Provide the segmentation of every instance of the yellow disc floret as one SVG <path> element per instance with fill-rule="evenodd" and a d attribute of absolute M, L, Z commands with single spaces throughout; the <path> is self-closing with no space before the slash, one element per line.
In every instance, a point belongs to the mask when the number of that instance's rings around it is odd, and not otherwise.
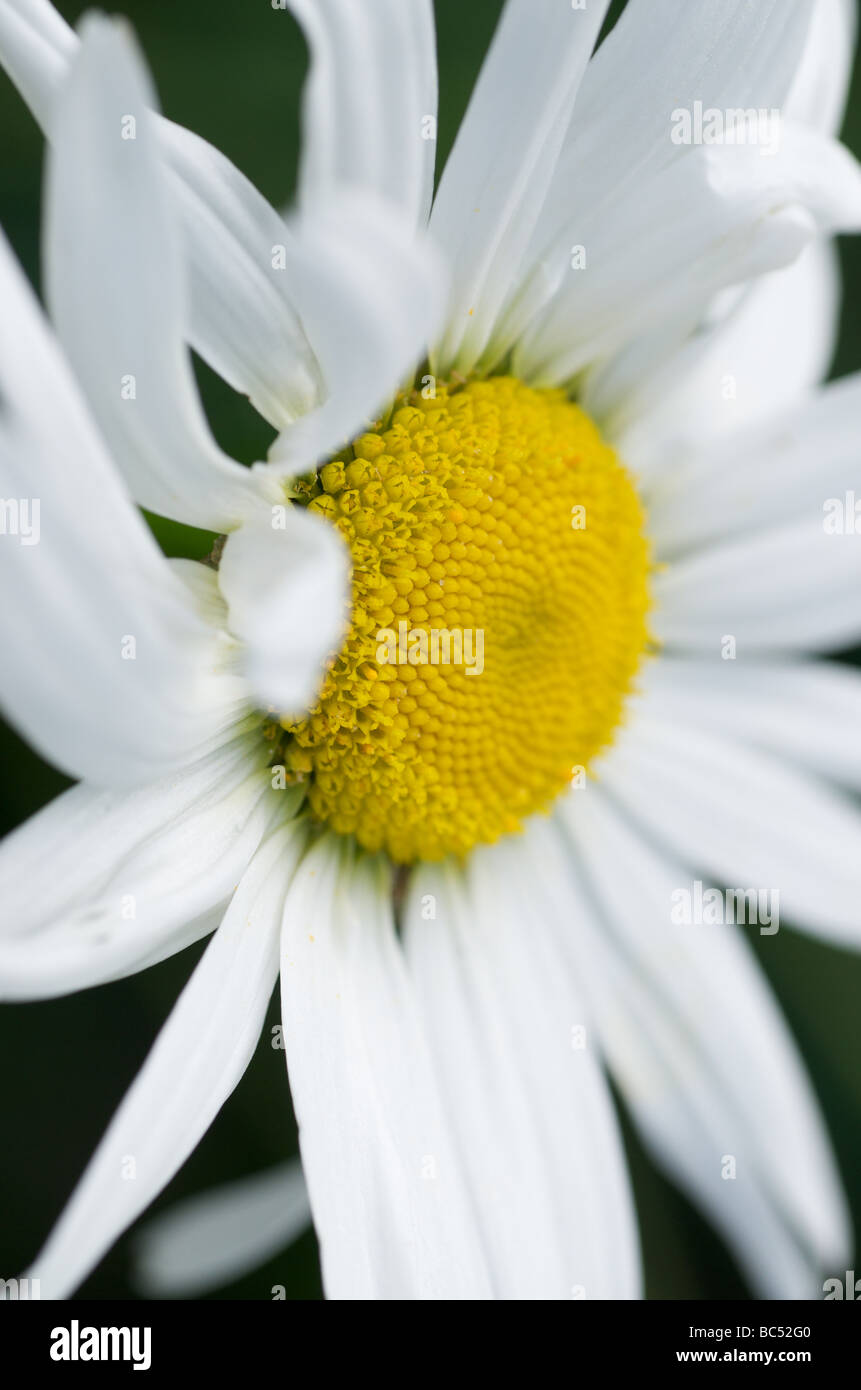
<path fill-rule="evenodd" d="M 642 514 L 631 480 L 588 417 L 559 391 L 531 389 L 511 377 L 437 388 L 433 399 L 414 392 L 400 399 L 387 423 L 322 468 L 309 506 L 335 523 L 349 545 L 353 566 L 351 627 L 344 646 L 332 663 L 315 709 L 302 722 L 289 724 L 279 752 L 292 779 L 306 781 L 311 811 L 318 821 L 401 863 L 459 854 L 517 829 L 529 814 L 544 810 L 611 738 L 647 640 L 647 553 Z"/>

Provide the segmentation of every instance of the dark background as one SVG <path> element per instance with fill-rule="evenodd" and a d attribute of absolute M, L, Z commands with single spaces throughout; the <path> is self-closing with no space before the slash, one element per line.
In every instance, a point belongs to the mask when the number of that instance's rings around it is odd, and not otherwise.
<path fill-rule="evenodd" d="M 12 1277 L 35 1255 L 201 952 L 196 946 L 140 976 L 50 1003 L 0 1006 L 0 1194 L 0 1276 Z M 167 115 L 204 136 L 227 154 L 278 207 L 288 202 L 293 187 L 299 138 L 299 96 L 307 62 L 304 44 L 292 18 L 261 0 L 127 0 L 121 7 L 137 29 Z M 784 930 L 776 938 L 751 937 L 798 1039 L 824 1107 L 859 1227 L 861 1223 L 861 1061 L 858 1044 L 861 959 Z M 282 1052 L 271 1049 L 268 1027 L 246 1076 L 200 1146 L 151 1211 L 223 1181 L 258 1170 L 298 1151 Z M 709 1229 L 646 1160 L 626 1126 L 646 1261 L 648 1297 L 666 1299 L 733 1298 L 746 1293 L 732 1260 Z M 0 72 L 0 220 L 28 271 L 37 280 L 43 138 L 9 82 Z M 436 0 L 441 86 L 439 154 L 446 156 L 501 6 L 500 0 Z M 36 810 L 67 784 L 10 731 L 0 730 L 0 830 L 5 831 Z M 310 1233 L 259 1271 L 213 1297 L 266 1299 L 274 1283 L 286 1285 L 288 1299 L 317 1298 L 321 1293 L 315 1240 Z M 215 432 L 232 455 L 249 461 L 260 456 L 271 434 L 248 407 L 201 367 L 200 382 Z M 842 243 L 846 305 L 834 376 L 861 368 L 861 327 L 857 318 L 861 241 Z M 120 1240 L 81 1291 L 88 1298 L 133 1298 L 128 1234 Z M 169 553 L 203 555 L 210 537 L 159 522 L 156 531 Z M 856 153 L 861 152 L 861 92 L 857 72 L 843 137 Z M 80 3 L 60 3 L 58 7 L 72 22 L 86 8 Z M 274 1000 L 269 1024 L 279 1021 Z"/>

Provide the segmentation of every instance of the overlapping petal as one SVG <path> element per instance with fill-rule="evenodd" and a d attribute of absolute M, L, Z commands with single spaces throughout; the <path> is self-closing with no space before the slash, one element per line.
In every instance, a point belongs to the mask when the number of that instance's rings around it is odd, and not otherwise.
<path fill-rule="evenodd" d="M 636 1298 L 641 1293 L 638 1236 L 616 1119 L 595 1049 L 579 1042 L 589 1034 L 582 991 L 549 933 L 531 866 L 509 844 L 474 851 L 464 875 L 453 866 L 421 865 L 414 873 L 405 915 L 405 945 L 457 1143 L 470 1181 L 498 1299 Z"/>
<path fill-rule="evenodd" d="M 396 208 L 415 227 L 426 221 L 432 192 L 436 142 L 437 88 L 434 18 L 431 0 L 371 0 L 360 6 L 349 0 L 289 0 L 289 7 L 305 29 L 313 62 L 304 93 L 303 143 L 299 196 L 306 210 L 328 202 L 345 186 L 376 195 Z"/>
<path fill-rule="evenodd" d="M 280 429 L 317 402 L 320 390 L 319 374 L 292 300 L 292 287 L 279 264 L 279 249 L 287 237 L 283 220 L 252 184 L 217 150 L 192 132 L 162 119 L 157 125 L 165 159 L 172 169 L 171 192 L 183 230 L 190 291 L 188 333 L 195 348 L 236 389 L 247 395 L 266 418 Z M 47 0 L 4 0 L 0 7 L 0 60 L 50 139 L 56 129 L 55 106 L 79 46 L 77 36 Z"/>
<path fill-rule="evenodd" d="M 227 622 L 242 642 L 241 664 L 258 705 L 296 717 L 312 704 L 322 682 L 327 658 L 337 651 L 346 629 L 349 612 L 349 580 L 347 552 L 335 527 L 293 506 L 283 506 L 267 520 L 243 526 L 229 537 L 222 553 L 219 574 L 220 589 L 228 604 Z"/>
<path fill-rule="evenodd" d="M 389 872 L 379 860 L 353 865 L 348 844 L 323 839 L 303 861 L 285 904 L 281 952 L 282 1005 L 288 1069 L 327 1296 L 336 1299 L 485 1299 L 492 1296 L 493 1276 L 452 1134 L 416 1000 L 392 921 Z"/>
<path fill-rule="evenodd" d="M 258 1040 L 277 974 L 279 910 L 302 843 L 288 829 L 275 833 L 257 853 L 217 931 L 104 1136 L 54 1230 L 32 1265 L 31 1276 L 40 1280 L 42 1298 L 67 1298 L 115 1241 L 158 1194 L 191 1153 L 242 1076 Z"/>
<path fill-rule="evenodd" d="M 223 533 L 263 506 L 263 472 L 247 470 L 225 456 L 211 437 L 198 396 L 184 339 L 187 311 L 181 246 L 165 191 L 165 179 L 154 116 L 155 95 L 125 29 L 94 15 L 82 27 L 82 42 L 56 103 L 56 126 L 48 164 L 45 256 L 48 300 L 59 339 L 73 364 L 89 402 L 138 503 L 165 516 Z"/>
<path fill-rule="evenodd" d="M 715 926 L 674 921 L 673 906 L 691 878 L 670 858 L 663 857 L 625 823 L 598 788 L 572 794 L 559 810 L 568 835 L 568 877 L 548 827 L 536 826 L 529 842 L 533 870 L 557 890 L 549 924 L 564 935 L 572 968 L 587 988 L 602 1048 L 650 1150 L 725 1235 L 760 1297 L 816 1297 L 823 1271 L 843 1264 L 850 1246 L 848 1217 L 828 1139 L 801 1061 L 778 1008 L 734 921 Z"/>
<path fill-rule="evenodd" d="M 0 273 L 4 310 L 0 323 L 0 493 L 9 516 L 0 548 L 0 575 L 7 596 L 3 622 L 4 656 L 0 692 L 10 718 L 41 751 L 65 771 L 106 786 L 129 786 L 158 775 L 190 756 L 223 728 L 235 705 L 236 687 L 218 673 L 215 635 L 200 618 L 184 585 L 169 567 L 119 481 L 27 283 L 3 240 L 0 244 Z"/>
<path fill-rule="evenodd" d="M 275 813 L 264 768 L 265 750 L 255 729 L 172 777 L 126 794 L 102 792 L 84 783 L 68 791 L 7 837 L 0 847 L 0 877 L 4 907 L 0 947 L 0 997 L 11 1000 L 55 997 L 137 972 L 174 953 L 214 929 Z M 289 818 L 291 796 L 285 790 L 277 809 Z"/>
<path fill-rule="evenodd" d="M 443 175 L 432 212 L 431 230 L 454 271 L 445 331 L 431 358 L 444 375 L 454 366 L 467 373 L 481 357 L 537 224 L 583 77 L 609 3 L 599 0 L 585 7 L 558 5 L 555 0 L 509 0 L 482 68 L 471 102 Z"/>

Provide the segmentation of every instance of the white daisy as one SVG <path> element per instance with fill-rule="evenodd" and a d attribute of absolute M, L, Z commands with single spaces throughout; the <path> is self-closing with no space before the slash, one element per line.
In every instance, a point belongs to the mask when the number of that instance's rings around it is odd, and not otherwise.
<path fill-rule="evenodd" d="M 861 635 L 861 548 L 823 527 L 823 502 L 852 488 L 859 381 L 814 390 L 829 358 L 835 295 L 827 233 L 861 226 L 859 167 L 834 140 L 850 47 L 851 9 L 825 0 L 634 0 L 592 58 L 607 6 L 509 0 L 429 215 L 436 89 L 432 10 L 427 0 L 290 0 L 312 44 L 298 219 L 289 225 L 204 141 L 146 114 L 154 99 L 126 33 L 93 18 L 78 41 L 44 0 L 0 0 L 0 54 L 51 140 L 45 228 L 47 297 L 58 338 L 136 503 L 228 536 L 218 569 L 162 563 L 126 500 L 64 366 L 5 252 L 0 362 L 3 494 L 43 499 L 42 543 L 0 547 L 21 611 L 8 612 L 3 693 L 12 717 L 43 753 L 85 780 L 8 839 L 0 863 L 7 912 L 0 964 L 6 998 L 58 994 L 140 969 L 221 924 L 33 1269 L 45 1296 L 65 1296 L 172 1177 L 237 1082 L 254 1048 L 280 964 L 287 1063 L 327 1295 L 337 1298 L 635 1298 L 642 1291 L 636 1222 L 605 1067 L 611 1071 L 649 1150 L 714 1221 L 761 1295 L 813 1295 L 824 1271 L 844 1268 L 850 1236 L 831 1151 L 799 1057 L 738 927 L 676 924 L 673 896 L 700 881 L 778 890 L 785 918 L 844 945 L 858 942 L 858 750 L 847 753 L 861 698 L 855 675 L 803 654 L 837 649 Z M 213 446 L 191 384 L 185 339 L 280 430 L 267 464 L 243 472 Z M 484 669 L 373 659 L 378 632 L 482 632 Z M 302 511 L 335 521 L 352 557 L 352 625 L 309 716 L 297 710 L 337 624 L 337 532 Z M 721 143 L 676 143 L 672 119 L 698 104 L 725 116 Z M 784 115 L 767 152 L 753 143 L 759 111 Z M 136 636 L 137 661 L 120 661 L 122 635 Z"/>

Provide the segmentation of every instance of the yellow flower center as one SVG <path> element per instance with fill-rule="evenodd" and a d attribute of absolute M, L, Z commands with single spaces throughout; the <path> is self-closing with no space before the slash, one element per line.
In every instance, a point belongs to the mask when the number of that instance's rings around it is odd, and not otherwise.
<path fill-rule="evenodd" d="M 357 439 L 349 450 L 323 467 L 309 507 L 332 520 L 349 544 L 353 566 L 351 629 L 331 667 L 315 709 L 299 723 L 290 723 L 279 753 L 293 779 L 304 781 L 315 819 L 400 863 L 458 855 L 519 828 L 525 817 L 547 808 L 611 739 L 647 641 L 647 553 L 641 508 L 629 477 L 590 419 L 558 391 L 531 389 L 511 377 L 437 387 L 435 397 L 403 395 L 386 425 Z"/>

